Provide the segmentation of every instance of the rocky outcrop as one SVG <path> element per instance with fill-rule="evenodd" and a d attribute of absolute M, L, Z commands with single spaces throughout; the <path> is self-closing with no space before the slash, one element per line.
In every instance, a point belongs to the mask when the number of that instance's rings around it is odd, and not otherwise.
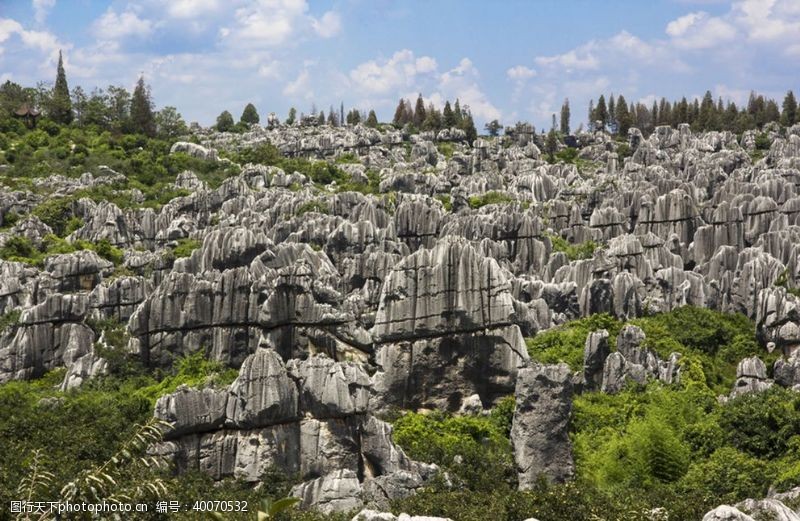
<path fill-rule="evenodd" d="M 514 451 L 514 458 L 518 469 L 519 489 L 524 490 L 532 488 L 541 477 L 551 482 L 562 482 L 572 478 L 574 473 L 574 467 L 568 430 L 571 415 L 573 384 L 573 375 L 566 363 L 557 365 L 535 365 L 520 370 L 516 387 L 516 405 L 512 423 L 511 438 Z"/>
<path fill-rule="evenodd" d="M 291 474 L 299 474 L 303 482 L 294 488 L 291 495 L 301 498 L 303 507 L 313 507 L 327 513 L 357 509 L 366 504 L 386 505 L 389 501 L 411 494 L 436 472 L 436 467 L 413 462 L 391 440 L 391 426 L 370 415 L 367 410 L 369 379 L 361 367 L 354 363 L 337 362 L 320 354 L 304 360 L 292 360 L 286 365 L 275 350 L 260 348 L 243 362 L 239 376 L 230 386 L 220 389 L 198 389 L 180 388 L 174 393 L 161 397 L 156 404 L 155 416 L 173 425 L 156 451 L 173 459 L 179 469 L 199 469 L 217 480 L 231 476 L 255 483 L 270 466 Z"/>

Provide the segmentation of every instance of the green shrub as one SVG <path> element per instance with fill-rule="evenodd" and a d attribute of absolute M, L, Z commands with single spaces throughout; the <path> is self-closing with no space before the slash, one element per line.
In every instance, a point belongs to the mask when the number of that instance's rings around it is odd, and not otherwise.
<path fill-rule="evenodd" d="M 609 341 L 612 345 L 623 324 L 608 314 L 597 314 L 589 317 L 569 322 L 559 327 L 537 333 L 534 337 L 526 339 L 527 348 L 531 358 L 541 363 L 552 363 L 565 362 L 574 370 L 581 370 L 583 365 L 583 351 L 588 334 L 599 329 L 605 329 L 609 331 L 610 337 Z"/>
<path fill-rule="evenodd" d="M 698 461 L 692 464 L 680 484 L 681 490 L 700 492 L 706 497 L 713 498 L 713 502 L 719 504 L 733 504 L 747 498 L 761 498 L 765 496 L 771 480 L 769 467 L 764 462 L 730 447 L 723 447 L 716 451 L 706 460 Z"/>
<path fill-rule="evenodd" d="M 453 144 L 448 142 L 438 142 L 437 145 L 438 152 L 445 156 L 446 159 L 451 159 L 455 151 L 455 148 Z"/>
<path fill-rule="evenodd" d="M 360 164 L 361 162 L 357 155 L 351 152 L 347 152 L 336 157 L 335 162 L 338 164 Z"/>
<path fill-rule="evenodd" d="M 7 312 L 0 316 L 0 336 L 8 329 L 18 324 L 21 313 L 20 309 L 16 309 Z"/>
<path fill-rule="evenodd" d="M 741 451 L 755 457 L 771 459 L 779 457 L 786 453 L 790 439 L 794 436 L 800 436 L 800 395 L 790 390 L 775 386 L 764 392 L 746 394 L 731 400 L 721 409 L 720 425 L 731 445 Z"/>
<path fill-rule="evenodd" d="M 490 204 L 509 204 L 515 202 L 514 198 L 504 193 L 496 191 L 490 191 L 483 194 L 469 197 L 469 204 L 472 209 L 477 209 Z"/>
<path fill-rule="evenodd" d="M 561 252 L 565 253 L 570 261 L 592 258 L 595 251 L 599 246 L 595 241 L 589 240 L 579 244 L 572 244 L 568 242 L 560 236 L 556 235 L 549 235 L 553 248 L 553 252 Z"/>
<path fill-rule="evenodd" d="M 771 143 L 769 136 L 765 133 L 760 133 L 756 135 L 755 144 L 756 150 L 769 150 Z"/>
<path fill-rule="evenodd" d="M 555 156 L 558 161 L 571 164 L 574 164 L 578 157 L 579 152 L 577 148 L 568 147 L 556 153 Z"/>
<path fill-rule="evenodd" d="M 406 452 L 410 457 L 426 462 L 438 464 L 449 472 L 464 487 L 471 490 L 479 490 L 496 486 L 500 483 L 513 483 L 516 476 L 509 442 L 506 436 L 506 427 L 499 416 L 495 419 L 479 416 L 449 416 L 438 413 L 427 414 L 407 413 L 394 422 L 394 439 Z"/>
<path fill-rule="evenodd" d="M 326 214 L 330 211 L 326 200 L 311 200 L 299 205 L 295 212 L 295 215 L 299 216 L 310 212 L 314 212 Z"/>
<path fill-rule="evenodd" d="M 191 256 L 192 252 L 202 246 L 202 241 L 196 239 L 188 238 L 183 238 L 178 240 L 178 244 L 172 249 L 175 258 L 183 258 Z"/>
<path fill-rule="evenodd" d="M 74 195 L 67 197 L 48 198 L 33 210 L 32 214 L 37 217 L 51 228 L 54 234 L 60 237 L 64 237 L 69 222 L 74 216 L 72 209 L 74 203 L 77 199 Z"/>
<path fill-rule="evenodd" d="M 208 360 L 202 350 L 178 359 L 173 365 L 173 372 L 162 379 L 156 384 L 139 388 L 133 393 L 154 405 L 159 397 L 173 392 L 181 385 L 186 385 L 190 387 L 201 388 L 209 385 L 222 386 L 232 383 L 239 371 L 225 367 L 219 362 Z"/>
<path fill-rule="evenodd" d="M 451 197 L 452 196 L 444 194 L 446 195 L 437 195 L 435 198 L 441 202 L 443 206 L 444 209 L 448 212 L 452 211 L 452 202 Z"/>

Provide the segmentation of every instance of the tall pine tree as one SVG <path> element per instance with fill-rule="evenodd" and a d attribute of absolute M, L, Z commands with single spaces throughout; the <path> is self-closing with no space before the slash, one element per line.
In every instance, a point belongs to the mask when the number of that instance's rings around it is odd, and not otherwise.
<path fill-rule="evenodd" d="M 422 127 L 422 125 L 426 118 L 426 110 L 423 99 L 421 93 L 420 93 L 417 99 L 415 108 L 414 113 L 413 120 L 414 124 L 418 129 Z"/>
<path fill-rule="evenodd" d="M 155 136 L 156 130 L 155 119 L 153 111 L 153 104 L 150 97 L 150 90 L 145 84 L 142 76 L 140 76 L 131 99 L 131 122 L 133 131 L 144 134 L 151 137 Z"/>
<path fill-rule="evenodd" d="M 570 132 L 570 111 L 569 100 L 565 99 L 562 105 L 560 117 L 560 130 L 563 135 L 568 135 Z"/>
<path fill-rule="evenodd" d="M 792 91 L 791 90 L 787 92 L 783 102 L 781 117 L 781 124 L 788 127 L 798 122 L 797 113 L 797 102 Z"/>
<path fill-rule="evenodd" d="M 73 118 L 71 98 L 63 64 L 63 60 L 61 51 L 59 51 L 59 57 L 57 69 L 57 75 L 51 98 L 51 106 L 49 112 L 50 117 L 56 122 L 62 124 L 67 125 L 71 123 Z"/>

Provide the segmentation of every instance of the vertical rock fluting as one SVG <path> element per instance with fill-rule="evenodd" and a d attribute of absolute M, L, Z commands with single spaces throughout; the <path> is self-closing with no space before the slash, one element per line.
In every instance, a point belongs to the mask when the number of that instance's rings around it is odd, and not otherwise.
<path fill-rule="evenodd" d="M 551 482 L 561 482 L 571 479 L 575 473 L 569 436 L 569 424 L 572 410 L 573 376 L 567 364 L 549 365 L 535 365 L 519 370 L 516 388 L 516 406 L 512 422 L 511 437 L 518 474 L 520 491 L 532 488 L 541 477 Z"/>

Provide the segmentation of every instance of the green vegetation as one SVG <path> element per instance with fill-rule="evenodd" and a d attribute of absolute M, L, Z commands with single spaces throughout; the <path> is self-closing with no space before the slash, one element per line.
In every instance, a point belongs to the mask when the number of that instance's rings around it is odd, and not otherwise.
<path fill-rule="evenodd" d="M 446 194 L 444 195 L 439 195 L 435 196 L 435 199 L 439 200 L 442 204 L 445 210 L 448 212 L 452 211 L 452 200 L 450 195 Z"/>
<path fill-rule="evenodd" d="M 327 201 L 323 200 L 315 199 L 306 202 L 302 204 L 296 209 L 295 214 L 299 216 L 310 212 L 314 212 L 326 214 L 329 213 L 329 209 Z"/>
<path fill-rule="evenodd" d="M 0 316 L 0 335 L 2 335 L 6 330 L 14 326 L 19 323 L 19 319 L 21 314 L 21 310 L 15 310 L 9 311 Z"/>
<path fill-rule="evenodd" d="M 52 255 L 70 253 L 82 250 L 93 250 L 100 256 L 118 266 L 122 263 L 124 254 L 122 250 L 114 246 L 104 239 L 95 243 L 82 240 L 76 240 L 71 243 L 53 234 L 48 234 L 43 238 L 41 247 L 36 247 L 28 238 L 21 236 L 11 236 L 0 250 L 0 259 L 17 262 L 21 262 L 42 268 L 46 258 Z"/>
<path fill-rule="evenodd" d="M 177 245 L 174 247 L 172 251 L 176 259 L 177 258 L 183 258 L 191 256 L 192 252 L 202 246 L 202 242 L 200 240 L 189 238 L 182 238 L 177 241 Z"/>
<path fill-rule="evenodd" d="M 490 191 L 483 194 L 469 197 L 469 204 L 472 209 L 477 209 L 490 204 L 508 204 L 512 203 L 516 200 L 509 195 L 498 191 Z"/>
<path fill-rule="evenodd" d="M 771 486 L 783 491 L 800 483 L 800 395 L 780 387 L 719 403 L 716 394 L 729 392 L 735 372 L 735 359 L 757 352 L 753 324 L 742 317 L 689 307 L 633 321 L 648 332 L 648 346 L 657 350 L 672 348 L 684 354 L 681 383 L 668 386 L 656 381 L 640 389 L 631 388 L 614 395 L 591 391 L 574 397 L 571 435 L 578 479 L 573 483 L 549 486 L 543 483 L 524 493 L 516 490 L 516 474 L 509 469 L 510 446 L 506 443 L 514 400 L 503 400 L 488 417 L 406 414 L 395 421 L 395 440 L 413 457 L 440 465 L 455 481 L 453 489 L 438 481 L 415 496 L 392 503 L 394 513 L 439 515 L 462 520 L 496 519 L 517 521 L 530 517 L 555 521 L 577 519 L 645 520 L 650 509 L 663 506 L 671 519 L 701 519 L 704 513 L 722 503 L 732 504 L 749 497 L 764 497 Z M 597 315 L 569 323 L 528 340 L 532 358 L 547 363 L 566 361 L 577 371 L 581 368 L 583 347 L 587 333 L 602 328 L 609 330 L 612 346 L 623 323 L 607 315 Z M 702 357 L 708 357 L 718 368 L 708 375 Z M 715 385 L 718 377 L 722 375 L 724 385 Z"/>
<path fill-rule="evenodd" d="M 446 159 L 451 159 L 455 151 L 455 148 L 453 144 L 448 142 L 437 142 L 437 148 L 440 153 L 445 156 Z"/>
<path fill-rule="evenodd" d="M 579 244 L 574 244 L 570 243 L 565 239 L 557 235 L 549 235 L 553 248 L 553 252 L 561 252 L 565 253 L 570 261 L 574 260 L 587 259 L 591 258 L 594 254 L 595 250 L 599 248 L 599 244 L 592 240 L 589 240 Z"/>

